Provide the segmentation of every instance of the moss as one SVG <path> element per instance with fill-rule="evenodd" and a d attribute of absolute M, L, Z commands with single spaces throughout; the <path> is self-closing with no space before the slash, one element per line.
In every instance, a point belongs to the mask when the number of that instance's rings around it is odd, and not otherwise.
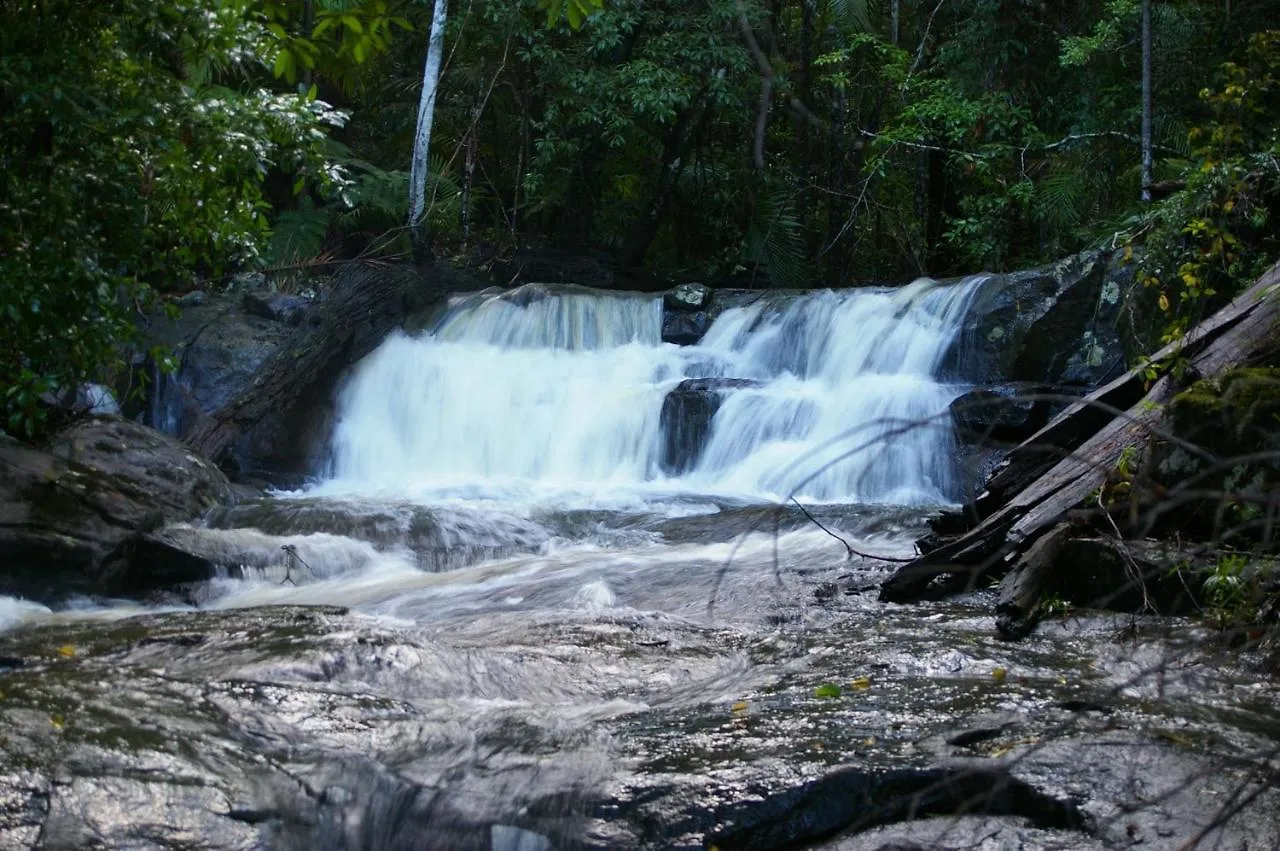
<path fill-rule="evenodd" d="M 1169 407 L 1167 424 L 1173 436 L 1204 451 L 1196 452 L 1169 440 L 1157 444 L 1155 476 L 1164 487 L 1189 487 L 1202 495 L 1170 510 L 1164 520 L 1169 529 L 1197 537 L 1248 545 L 1269 538 L 1267 507 L 1280 480 L 1280 369 L 1271 367 L 1240 368 L 1209 379 L 1200 380 L 1174 398 Z"/>
<path fill-rule="evenodd" d="M 1170 424 L 1179 437 L 1201 443 L 1207 449 L 1220 457 L 1280 448 L 1280 368 L 1264 367 L 1237 369 L 1215 378 L 1201 380 L 1175 397 L 1170 408 Z"/>

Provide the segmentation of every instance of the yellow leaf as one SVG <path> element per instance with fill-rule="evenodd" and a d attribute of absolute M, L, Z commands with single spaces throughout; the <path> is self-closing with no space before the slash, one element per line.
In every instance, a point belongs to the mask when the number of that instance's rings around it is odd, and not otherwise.
<path fill-rule="evenodd" d="M 50 722 L 52 727 L 57 730 L 61 730 L 65 725 L 64 718 L 60 715 L 52 715 L 50 718 Z"/>
<path fill-rule="evenodd" d="M 60 646 L 57 650 L 58 654 L 64 657 L 74 657 L 76 654 L 76 649 L 73 645 L 68 644 Z"/>
<path fill-rule="evenodd" d="M 744 700 L 733 703 L 730 710 L 735 713 L 744 712 L 748 709 L 748 702 Z"/>
<path fill-rule="evenodd" d="M 1161 293 L 1158 303 L 1161 311 L 1167 313 L 1170 309 L 1170 303 L 1167 294 Z"/>
<path fill-rule="evenodd" d="M 997 667 L 992 672 L 993 679 L 998 684 L 1004 683 L 1007 677 L 1008 671 L 1003 667 Z"/>
<path fill-rule="evenodd" d="M 866 690 L 870 688 L 871 684 L 871 679 L 867 676 L 861 676 L 852 680 L 850 684 L 851 687 L 856 690 Z"/>

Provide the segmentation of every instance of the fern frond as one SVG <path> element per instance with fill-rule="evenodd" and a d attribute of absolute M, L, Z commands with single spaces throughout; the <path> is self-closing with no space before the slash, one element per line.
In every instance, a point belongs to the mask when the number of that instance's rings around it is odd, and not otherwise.
<path fill-rule="evenodd" d="M 775 189 L 761 194 L 753 211 L 754 215 L 747 235 L 746 252 L 748 261 L 762 265 L 767 271 L 771 286 L 783 288 L 800 288 L 807 282 L 805 253 L 802 235 L 802 225 L 789 193 L 784 189 Z"/>
<path fill-rule="evenodd" d="M 285 211 L 277 216 L 265 259 L 272 266 L 294 263 L 316 256 L 323 248 L 328 233 L 329 217 L 325 210 L 316 208 L 307 198 L 303 198 L 298 210 Z"/>

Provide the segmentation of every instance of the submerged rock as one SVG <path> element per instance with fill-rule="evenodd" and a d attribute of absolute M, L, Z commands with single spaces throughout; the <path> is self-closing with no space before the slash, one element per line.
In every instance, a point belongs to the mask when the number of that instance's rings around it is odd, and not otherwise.
<path fill-rule="evenodd" d="M 740 389 L 760 386 L 760 382 L 747 379 L 707 378 L 684 380 L 668 393 L 661 410 L 661 427 L 665 442 L 662 462 L 663 470 L 669 475 L 679 475 L 694 469 L 710 434 L 711 423 L 726 394 Z"/>
<path fill-rule="evenodd" d="M 153 532 L 168 523 L 192 520 L 232 496 L 230 484 L 218 469 L 173 439 L 137 423 L 117 418 L 84 420 L 56 437 L 48 453 L 0 435 L 0 592 L 47 600 L 75 594 L 120 594 L 130 559 L 123 547 L 130 539 Z M 138 587 L 153 587 L 167 580 L 134 574 L 130 582 Z"/>

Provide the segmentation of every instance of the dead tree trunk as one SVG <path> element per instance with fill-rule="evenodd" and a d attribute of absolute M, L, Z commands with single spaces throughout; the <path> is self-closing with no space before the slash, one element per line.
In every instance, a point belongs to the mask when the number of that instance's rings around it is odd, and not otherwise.
<path fill-rule="evenodd" d="M 478 289 L 479 285 L 442 263 L 420 269 L 414 266 L 365 263 L 352 263 L 342 269 L 330 293 L 313 307 L 307 321 L 263 365 L 250 388 L 198 424 L 184 440 L 199 453 L 225 467 L 232 445 L 265 422 L 288 423 L 301 405 L 329 398 L 342 372 L 377 347 L 391 330 L 402 325 L 406 319 L 442 302 L 450 291 Z"/>
<path fill-rule="evenodd" d="M 1005 573 L 1048 530 L 1052 528 L 1091 493 L 1104 486 L 1126 452 L 1140 453 L 1158 430 L 1167 404 L 1183 385 L 1247 363 L 1274 345 L 1274 325 L 1280 315 L 1280 299 L 1268 291 L 1280 284 L 1279 263 L 1248 290 L 1190 332 L 1184 339 L 1156 354 L 1156 363 L 1180 359 L 1181 370 L 1168 369 L 1144 394 L 1144 370 L 1135 369 L 1071 406 L 1009 454 L 973 507 L 978 525 L 900 568 L 881 587 L 881 599 L 899 602 L 925 597 L 935 578 L 946 577 L 945 590 L 968 589 L 985 579 Z"/>

